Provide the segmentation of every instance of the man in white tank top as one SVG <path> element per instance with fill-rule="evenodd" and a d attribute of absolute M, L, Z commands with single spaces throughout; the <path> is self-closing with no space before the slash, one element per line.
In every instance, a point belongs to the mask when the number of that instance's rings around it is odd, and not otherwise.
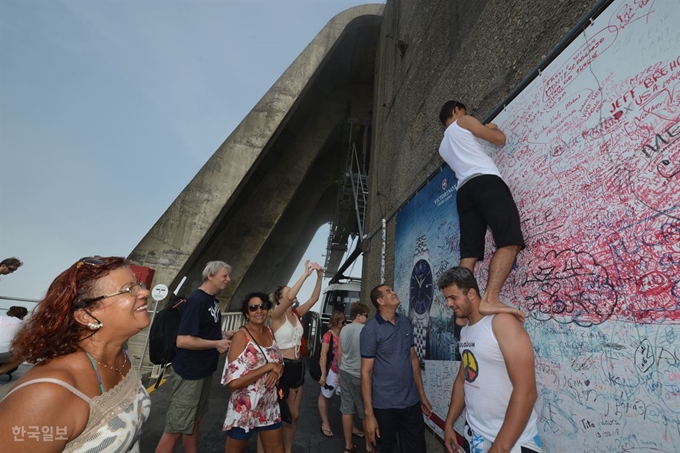
<path fill-rule="evenodd" d="M 506 141 L 505 134 L 492 123 L 484 125 L 473 117 L 466 114 L 465 105 L 456 101 L 447 101 L 440 111 L 440 119 L 446 128 L 439 150 L 441 156 L 454 172 L 458 181 L 457 190 L 457 206 L 460 223 L 460 265 L 473 271 L 477 261 L 484 258 L 485 239 L 487 227 L 491 228 L 497 250 L 491 259 L 487 284 L 481 303 L 480 310 L 482 314 L 511 313 L 523 322 L 525 317 L 524 313 L 501 302 L 499 297 L 501 289 L 512 267 L 517 255 L 525 246 L 520 224 L 519 214 L 509 189 L 492 159 L 487 155 L 480 139 L 495 145 L 504 145 Z"/>
<path fill-rule="evenodd" d="M 462 453 L 452 426 L 463 409 L 467 409 L 465 435 L 471 453 L 542 453 L 540 440 L 537 433 L 537 419 L 534 406 L 537 396 L 533 350 L 530 338 L 520 322 L 508 313 L 485 316 L 479 312 L 481 299 L 477 283 L 471 271 L 464 267 L 455 267 L 444 271 L 437 283 L 456 317 L 465 319 L 469 322 L 462 328 L 459 348 L 462 359 L 459 371 L 452 388 L 451 401 L 444 428 L 446 449 L 450 453 Z"/>

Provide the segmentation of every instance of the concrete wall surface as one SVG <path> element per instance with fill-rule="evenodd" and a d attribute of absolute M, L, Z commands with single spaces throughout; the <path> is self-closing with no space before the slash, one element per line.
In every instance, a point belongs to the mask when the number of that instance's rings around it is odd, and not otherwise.
<path fill-rule="evenodd" d="M 680 341 L 680 141 L 676 141 L 680 128 L 680 61 L 678 53 L 680 11 L 675 1 L 642 2 L 615 0 L 555 62 L 495 118 L 510 140 L 493 157 L 518 203 L 527 248 L 520 253 L 501 296 L 527 313 L 526 328 L 533 342 L 539 396 L 536 406 L 538 430 L 545 452 L 680 452 Z M 415 2 L 387 1 L 382 26 L 376 71 L 373 148 L 371 158 L 368 231 L 374 234 L 364 242 L 362 294 L 381 283 L 381 219 L 387 218 L 385 283 L 396 288 L 406 312 L 409 305 L 409 286 L 401 283 L 405 259 L 395 256 L 396 212 L 442 163 L 437 151 L 444 131 L 437 117 L 442 103 L 451 99 L 466 103 L 469 112 L 481 120 L 490 114 L 596 4 L 596 0 L 530 1 L 451 1 Z M 426 390 L 446 409 L 445 372 L 432 379 L 432 370 L 445 368 L 425 363 Z M 483 291 L 493 243 L 489 234 L 485 256 L 476 273 Z M 440 248 L 450 252 L 449 265 L 458 263 L 458 244 Z M 428 435 L 429 452 L 444 450 L 435 435 Z"/>

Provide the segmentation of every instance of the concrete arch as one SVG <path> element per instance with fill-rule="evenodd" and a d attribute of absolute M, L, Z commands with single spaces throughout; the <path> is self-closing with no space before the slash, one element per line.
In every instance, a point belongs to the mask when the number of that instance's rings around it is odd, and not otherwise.
<path fill-rule="evenodd" d="M 383 5 L 363 5 L 346 10 L 330 20 L 218 149 L 131 253 L 129 258 L 135 263 L 156 269 L 154 283 L 163 283 L 173 288 L 184 275 L 188 277 L 182 292 L 188 292 L 200 284 L 200 274 L 205 262 L 215 259 L 227 260 L 233 267 L 232 282 L 219 296 L 226 307 L 232 298 L 254 289 L 267 290 L 276 282 L 287 281 L 318 226 L 331 220 L 335 207 L 335 186 L 344 171 L 346 153 L 338 130 L 347 120 L 354 117 L 370 118 L 373 99 L 375 59 Z"/>

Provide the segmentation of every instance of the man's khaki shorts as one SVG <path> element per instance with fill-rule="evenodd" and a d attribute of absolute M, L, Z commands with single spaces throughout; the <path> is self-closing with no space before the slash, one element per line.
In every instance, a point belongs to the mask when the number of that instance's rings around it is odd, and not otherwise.
<path fill-rule="evenodd" d="M 170 398 L 170 403 L 167 411 L 166 418 L 165 432 L 172 433 L 193 434 L 195 420 L 201 420 L 208 410 L 208 401 L 212 379 L 212 375 L 202 379 L 194 380 L 184 379 L 174 372 L 171 379 L 173 389 Z"/>

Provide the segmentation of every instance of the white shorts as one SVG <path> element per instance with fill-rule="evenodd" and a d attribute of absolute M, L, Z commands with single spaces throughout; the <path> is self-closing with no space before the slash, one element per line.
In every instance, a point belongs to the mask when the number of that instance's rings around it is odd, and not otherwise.
<path fill-rule="evenodd" d="M 329 370 L 326 380 L 326 385 L 321 387 L 321 392 L 325 397 L 329 399 L 335 394 L 340 394 L 340 386 L 338 383 L 338 374 L 331 370 Z"/>

